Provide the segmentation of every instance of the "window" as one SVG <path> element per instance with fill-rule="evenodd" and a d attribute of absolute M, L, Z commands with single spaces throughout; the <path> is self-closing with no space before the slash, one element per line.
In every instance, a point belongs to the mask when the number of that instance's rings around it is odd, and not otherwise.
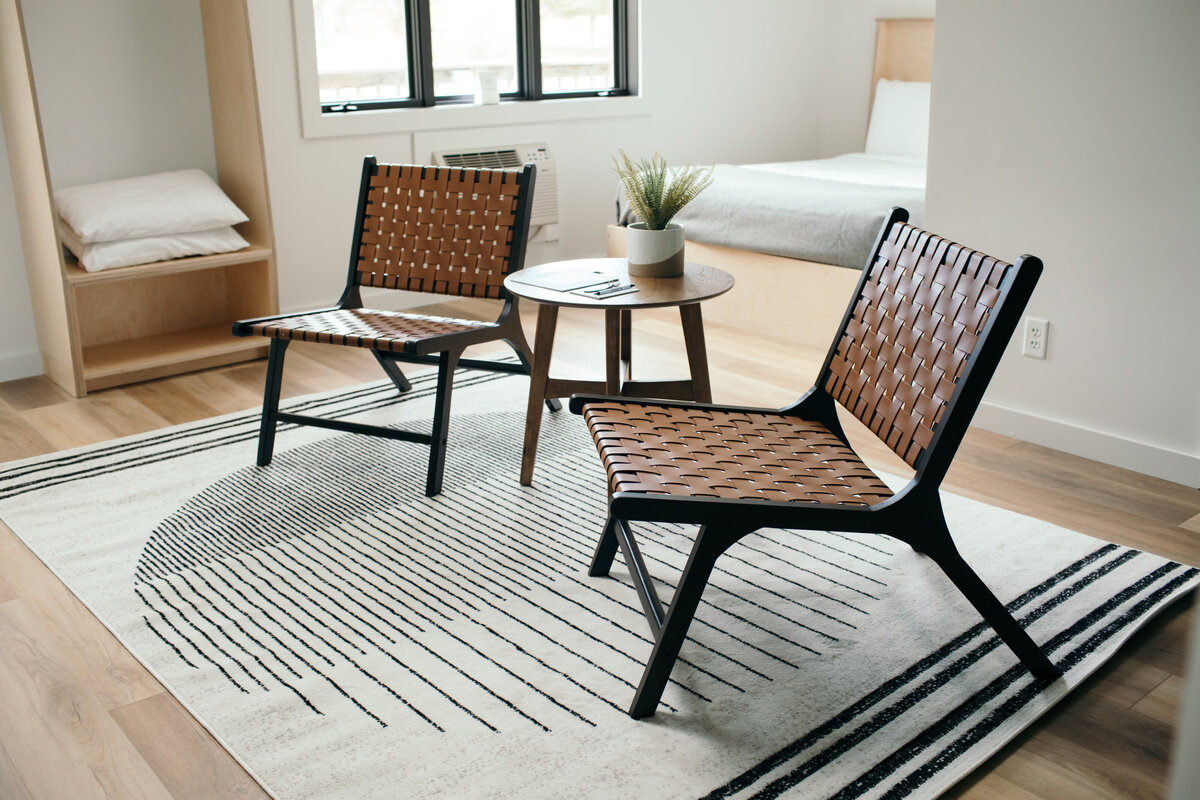
<path fill-rule="evenodd" d="M 532 100 L 629 94 L 628 8 L 633 0 L 312 0 L 321 112 L 340 112 L 472 102 L 481 72 L 494 77 L 501 100 Z"/>

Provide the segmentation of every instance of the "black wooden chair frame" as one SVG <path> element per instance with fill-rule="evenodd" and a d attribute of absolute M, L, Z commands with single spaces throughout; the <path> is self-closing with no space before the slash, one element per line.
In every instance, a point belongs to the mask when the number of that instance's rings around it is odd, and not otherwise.
<path fill-rule="evenodd" d="M 532 351 L 520 321 L 517 297 L 500 288 L 503 305 L 493 325 L 405 342 L 403 351 L 370 350 L 387 376 L 402 394 L 412 388 L 399 363 L 432 364 L 438 368 L 432 427 L 429 433 L 279 411 L 284 359 L 290 338 L 270 339 L 257 458 L 258 466 L 268 466 L 272 462 L 277 424 L 290 423 L 423 444 L 430 447 L 425 492 L 428 497 L 440 493 L 443 484 L 454 373 L 458 367 L 494 372 L 531 375 Z M 371 178 L 380 167 L 374 156 L 364 158 L 346 289 L 334 307 L 302 313 L 317 314 L 330 311 L 363 308 L 358 272 Z M 527 163 L 520 172 L 513 172 L 513 178 L 522 188 L 518 198 L 507 274 L 523 268 L 537 167 Z M 516 352 L 518 363 L 461 357 L 466 347 L 494 341 L 504 341 Z M 254 325 L 298 316 L 294 313 L 241 320 L 232 325 L 236 336 L 255 336 Z M 562 408 L 558 400 L 547 400 L 546 405 L 553 412 Z"/>
<path fill-rule="evenodd" d="M 588 572 L 593 578 L 607 575 L 618 548 L 622 551 L 655 643 L 629 711 L 634 719 L 654 714 L 717 558 L 743 537 L 761 528 L 823 530 L 890 535 L 932 559 L 1037 678 L 1049 681 L 1061 674 L 957 551 L 946 524 L 938 489 L 1041 273 L 1042 264 L 1035 256 L 1023 256 L 1008 270 L 1001 290 L 1008 295 L 991 313 L 927 447 L 914 462 L 915 477 L 897 494 L 876 504 L 858 506 L 610 491 L 608 517 Z M 837 415 L 837 400 L 824 389 L 836 351 L 892 224 L 907 222 L 907 211 L 895 207 L 885 222 L 814 387 L 792 404 L 781 409 L 749 409 L 738 406 L 638 400 L 641 404 L 668 408 L 707 409 L 787 415 L 820 422 L 849 448 L 849 443 Z M 668 608 L 663 609 L 629 525 L 631 520 L 696 524 L 700 527 Z M 570 399 L 570 410 L 579 414 L 591 403 L 629 402 L 627 398 L 576 395 Z"/>

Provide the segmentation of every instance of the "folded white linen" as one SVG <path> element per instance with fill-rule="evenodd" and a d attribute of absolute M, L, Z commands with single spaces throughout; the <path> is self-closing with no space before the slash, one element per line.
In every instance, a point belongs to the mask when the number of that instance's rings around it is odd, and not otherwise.
<path fill-rule="evenodd" d="M 130 266 L 190 256 L 231 252 L 250 246 L 230 225 L 209 230 L 182 233 L 168 236 L 155 236 L 94 243 L 83 242 L 64 220 L 60 218 L 58 227 L 63 244 L 77 257 L 81 266 L 90 273 L 119 267 Z"/>
<path fill-rule="evenodd" d="M 197 168 L 65 188 L 55 191 L 54 196 L 58 213 L 84 244 L 88 244 L 207 231 L 248 221 L 248 217 L 231 201 L 207 173 Z"/>

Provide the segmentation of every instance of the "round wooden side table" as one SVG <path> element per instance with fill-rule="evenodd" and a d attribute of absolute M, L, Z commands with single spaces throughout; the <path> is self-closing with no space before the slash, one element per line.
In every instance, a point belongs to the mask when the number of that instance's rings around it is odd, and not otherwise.
<path fill-rule="evenodd" d="M 730 290 L 735 279 L 724 270 L 688 262 L 683 275 L 670 278 L 630 278 L 624 258 L 597 258 L 554 262 L 522 270 L 505 277 L 504 286 L 513 295 L 539 303 L 520 478 L 521 485 L 531 485 L 544 401 L 583 392 L 625 396 L 712 402 L 700 303 Z M 631 315 L 632 310 L 678 306 L 690 374 L 690 380 L 632 380 Z M 554 379 L 548 376 L 558 312 L 561 307 L 605 310 L 605 380 Z M 607 275 L 622 283 L 634 283 L 637 292 L 596 299 L 530 282 L 572 273 Z"/>

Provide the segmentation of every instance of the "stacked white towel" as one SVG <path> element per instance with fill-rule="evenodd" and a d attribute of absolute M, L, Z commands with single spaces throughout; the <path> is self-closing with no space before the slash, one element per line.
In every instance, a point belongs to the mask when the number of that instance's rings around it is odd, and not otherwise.
<path fill-rule="evenodd" d="M 60 189 L 54 193 L 60 233 L 64 245 L 75 254 L 84 270 L 95 271 L 197 255 L 231 252 L 249 245 L 231 226 L 247 221 L 248 217 L 228 198 L 207 173 L 197 168 Z"/>

